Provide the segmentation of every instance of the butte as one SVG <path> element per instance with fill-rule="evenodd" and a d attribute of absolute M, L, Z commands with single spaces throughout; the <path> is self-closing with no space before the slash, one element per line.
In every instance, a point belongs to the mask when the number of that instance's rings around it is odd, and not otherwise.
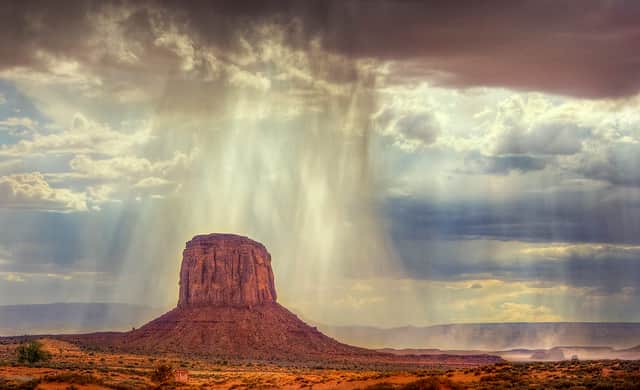
<path fill-rule="evenodd" d="M 186 243 L 181 264 L 179 297 L 177 307 L 137 329 L 124 333 L 100 333 L 69 338 L 84 344 L 103 346 L 120 351 L 149 354 L 173 354 L 244 359 L 277 360 L 324 360 L 341 356 L 368 355 L 376 352 L 343 344 L 323 334 L 314 327 L 308 325 L 278 303 L 270 254 L 262 244 L 244 236 L 214 233 L 196 236 Z"/>
<path fill-rule="evenodd" d="M 494 363 L 502 359 L 486 355 L 462 356 L 442 355 L 398 356 L 343 344 L 323 334 L 314 327 L 308 325 L 278 303 L 270 254 L 263 245 L 246 237 L 230 234 L 197 235 L 186 243 L 181 264 L 179 298 L 175 308 L 137 329 L 123 333 L 111 332 L 80 335 L 60 335 L 56 337 L 84 346 L 101 350 L 147 354 L 171 354 L 200 357 L 278 361 L 313 362 L 321 361 L 424 365 L 442 364 L 453 365 L 478 365 Z"/>

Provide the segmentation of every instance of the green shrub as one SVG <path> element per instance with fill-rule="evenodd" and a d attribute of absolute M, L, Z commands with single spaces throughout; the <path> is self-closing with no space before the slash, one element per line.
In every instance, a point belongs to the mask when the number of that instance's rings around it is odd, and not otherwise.
<path fill-rule="evenodd" d="M 44 350 L 42 344 L 37 341 L 33 341 L 26 343 L 22 344 L 16 348 L 17 359 L 19 363 L 26 363 L 31 364 L 43 361 L 46 361 L 50 359 L 50 354 Z"/>

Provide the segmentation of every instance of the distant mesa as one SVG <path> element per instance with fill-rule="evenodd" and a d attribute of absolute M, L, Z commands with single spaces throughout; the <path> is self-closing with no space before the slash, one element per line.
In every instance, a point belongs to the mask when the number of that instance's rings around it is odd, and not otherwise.
<path fill-rule="evenodd" d="M 561 361 L 566 359 L 566 358 L 563 352 L 560 348 L 553 348 L 549 350 L 539 351 L 534 352 L 531 356 L 531 360 L 542 361 Z"/>

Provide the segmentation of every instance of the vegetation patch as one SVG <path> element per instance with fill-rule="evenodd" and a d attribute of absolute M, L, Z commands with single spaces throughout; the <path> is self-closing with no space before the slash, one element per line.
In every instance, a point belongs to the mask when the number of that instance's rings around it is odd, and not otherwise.
<path fill-rule="evenodd" d="M 24 343 L 20 345 L 16 348 L 17 362 L 24 364 L 33 364 L 50 360 L 51 356 L 48 352 L 44 350 L 42 343 L 35 341 L 29 341 L 31 342 Z"/>

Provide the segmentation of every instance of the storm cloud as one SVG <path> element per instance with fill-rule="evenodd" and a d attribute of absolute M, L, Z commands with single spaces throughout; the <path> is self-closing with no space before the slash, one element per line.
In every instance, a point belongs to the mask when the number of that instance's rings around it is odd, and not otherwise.
<path fill-rule="evenodd" d="M 272 252 L 281 300 L 311 317 L 353 323 L 361 320 L 372 324 L 544 319 L 634 319 L 626 307 L 638 308 L 640 224 L 639 113 L 640 61 L 633 53 L 640 51 L 639 4 L 622 1 L 491 1 L 458 3 L 434 1 L 107 1 L 75 0 L 56 3 L 32 0 L 0 4 L 0 278 L 0 297 L 8 303 L 16 290 L 25 302 L 96 299 L 159 305 L 174 303 L 178 262 L 183 243 L 196 232 L 231 231 L 261 240 Z"/>
<path fill-rule="evenodd" d="M 605 190 L 600 192 L 554 194 L 550 195 L 541 194 L 531 195 L 503 203 L 482 201 L 458 203 L 454 202 L 434 203 L 408 198 L 394 198 L 386 201 L 385 209 L 392 224 L 392 234 L 396 237 L 412 239 L 438 237 L 452 238 L 475 237 L 502 240 L 515 240 L 541 242 L 561 241 L 566 242 L 640 244 L 640 210 L 636 207 L 635 196 L 628 196 L 625 202 L 624 195 L 616 201 L 608 201 L 609 191 Z"/>
<path fill-rule="evenodd" d="M 185 28 L 204 45 L 214 46 L 225 52 L 242 53 L 243 39 L 252 40 L 249 26 L 263 23 L 276 23 L 284 26 L 288 44 L 297 49 L 307 49 L 316 40 L 327 50 L 352 58 L 368 58 L 383 62 L 393 61 L 392 78 L 401 82 L 412 82 L 421 78 L 431 78 L 439 84 L 458 87 L 497 86 L 594 98 L 628 96 L 636 93 L 640 85 L 639 61 L 627 54 L 640 50 L 636 22 L 640 14 L 640 6 L 626 1 L 585 1 L 576 6 L 572 1 L 495 0 L 479 3 L 375 1 L 267 1 L 258 3 L 242 1 L 146 2 L 109 2 L 73 1 L 54 6 L 46 2 L 32 1 L 4 4 L 0 7 L 1 67 L 29 66 L 44 67 L 48 55 L 64 58 L 81 58 L 108 66 L 120 61 L 107 53 L 91 58 L 95 43 L 86 41 L 87 31 L 96 31 L 96 17 L 103 13 L 114 12 L 123 5 L 135 10 L 122 20 L 124 39 L 145 42 L 159 24 L 177 23 Z M 343 71 L 331 72 L 335 80 L 354 78 L 357 72 L 346 66 Z M 242 38 L 236 33 L 243 28 L 250 34 Z"/>

